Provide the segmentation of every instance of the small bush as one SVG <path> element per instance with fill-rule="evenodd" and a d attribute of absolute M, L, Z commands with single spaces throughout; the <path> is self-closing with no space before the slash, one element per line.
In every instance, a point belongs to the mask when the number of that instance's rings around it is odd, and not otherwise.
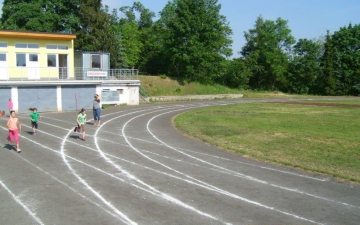
<path fill-rule="evenodd" d="M 161 79 L 166 79 L 168 77 L 164 74 L 163 74 L 161 75 L 160 76 Z"/>

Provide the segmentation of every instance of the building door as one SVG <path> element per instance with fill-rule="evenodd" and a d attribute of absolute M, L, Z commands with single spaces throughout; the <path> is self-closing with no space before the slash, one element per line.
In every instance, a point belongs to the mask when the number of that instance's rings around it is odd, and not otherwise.
<path fill-rule="evenodd" d="M 22 86 L 18 87 L 18 113 L 29 113 L 29 108 L 37 107 L 38 112 L 54 111 L 57 111 L 57 87 L 55 86 L 27 86 L 21 87 Z"/>
<path fill-rule="evenodd" d="M 68 79 L 68 59 L 67 61 L 68 55 L 66 54 L 60 54 L 58 55 L 59 61 L 59 79 Z"/>
<path fill-rule="evenodd" d="M 3 80 L 3 79 L 6 80 L 8 79 L 8 71 L 7 54 L 5 53 L 0 53 L 0 79 Z"/>
<path fill-rule="evenodd" d="M 28 71 L 28 79 L 40 79 L 40 74 L 39 59 L 38 54 L 29 53 L 28 55 L 27 53 L 27 59 L 26 63 Z"/>

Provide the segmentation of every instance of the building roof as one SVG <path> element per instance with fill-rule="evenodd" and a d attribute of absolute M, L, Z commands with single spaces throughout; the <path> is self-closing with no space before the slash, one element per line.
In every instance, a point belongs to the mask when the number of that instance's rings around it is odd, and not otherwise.
<path fill-rule="evenodd" d="M 0 38 L 16 38 L 33 39 L 52 40 L 67 40 L 67 41 L 71 40 L 76 39 L 76 35 L 72 34 L 54 33 L 38 32 L 20 31 L 4 30 L 0 30 Z"/>

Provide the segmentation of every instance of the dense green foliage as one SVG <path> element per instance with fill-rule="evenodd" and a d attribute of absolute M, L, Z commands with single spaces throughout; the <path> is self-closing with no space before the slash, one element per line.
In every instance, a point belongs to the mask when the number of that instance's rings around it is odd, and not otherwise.
<path fill-rule="evenodd" d="M 360 90 L 360 25 L 348 24 L 332 34 L 328 31 L 324 39 L 313 40 L 301 39 L 296 41 L 292 35 L 287 21 L 279 17 L 276 21 L 266 20 L 260 16 L 255 20 L 254 28 L 244 32 L 246 42 L 240 51 L 240 57 L 231 59 L 231 30 L 225 16 L 220 14 L 221 5 L 215 0 L 170 0 L 160 13 L 157 21 L 153 21 L 156 15 L 139 2 L 134 2 L 132 6 L 125 6 L 114 10 L 110 13 L 108 7 L 103 5 L 101 0 L 4 0 L 0 22 L 0 29 L 48 32 L 62 32 L 76 34 L 75 46 L 76 50 L 97 51 L 109 52 L 111 56 L 111 68 L 135 68 L 153 75 L 164 74 L 188 82 L 200 82 L 206 84 L 221 84 L 232 88 L 277 91 L 302 94 L 337 95 L 358 95 Z"/>

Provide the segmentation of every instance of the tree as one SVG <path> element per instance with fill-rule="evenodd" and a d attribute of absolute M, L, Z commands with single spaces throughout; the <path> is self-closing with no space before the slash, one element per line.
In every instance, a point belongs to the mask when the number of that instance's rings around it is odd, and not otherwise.
<path fill-rule="evenodd" d="M 13 30 L 40 31 L 38 32 L 66 32 L 70 33 L 71 31 L 79 29 L 79 24 L 78 13 L 79 1 L 77 0 L 27 0 L 28 1 L 20 0 L 4 0 L 1 17 L 2 29 Z"/>
<path fill-rule="evenodd" d="M 225 58 L 231 55 L 230 45 L 232 42 L 229 37 L 232 32 L 224 16 L 220 15 L 221 4 L 217 4 L 217 0 L 174 0 L 166 5 L 160 14 L 161 18 L 157 22 L 158 29 L 162 31 L 159 38 L 162 43 L 161 51 L 163 51 L 162 55 L 167 57 L 165 60 L 169 62 L 166 66 L 167 74 L 191 81 L 197 81 L 205 83 L 212 83 L 222 72 Z"/>
<path fill-rule="evenodd" d="M 287 90 L 293 93 L 302 94 L 308 94 L 313 91 L 315 79 L 320 73 L 320 59 L 322 55 L 321 48 L 322 50 L 322 43 L 306 39 L 300 39 L 293 48 L 294 57 L 290 63 L 287 76 L 288 82 L 288 86 Z"/>
<path fill-rule="evenodd" d="M 334 76 L 336 80 L 336 95 L 352 95 L 360 93 L 355 86 L 360 84 L 360 25 L 354 25 L 350 24 L 346 27 L 342 27 L 339 31 L 334 32 L 330 40 L 332 44 L 334 51 Z"/>
<path fill-rule="evenodd" d="M 125 63 L 131 67 L 131 68 L 135 68 L 133 67 L 138 64 L 139 59 L 143 44 L 140 40 L 140 32 L 138 29 L 138 25 L 134 22 L 126 22 L 120 26 L 120 31 L 124 48 L 123 47 L 124 59 Z"/>
<path fill-rule="evenodd" d="M 132 68 L 139 63 L 143 50 L 144 43 L 147 39 L 148 35 L 148 30 L 152 28 L 153 23 L 152 18 L 156 16 L 154 13 L 147 9 L 139 2 L 134 2 L 132 7 L 126 6 L 119 9 L 126 17 L 119 19 L 119 28 L 121 33 L 123 50 L 124 58 L 124 66 L 131 66 Z M 140 16 L 137 20 L 136 16 L 136 12 L 138 12 Z"/>
<path fill-rule="evenodd" d="M 286 84 L 286 74 L 288 65 L 289 53 L 291 50 L 291 45 L 295 43 L 295 39 L 291 34 L 291 30 L 287 27 L 287 22 L 279 17 L 276 21 L 264 20 L 261 16 L 257 18 L 254 29 L 249 30 L 249 32 L 245 32 L 245 38 L 247 42 L 241 52 L 242 56 L 245 57 L 248 68 L 253 72 L 249 82 L 251 87 L 257 89 L 269 90 L 282 89 Z"/>
<path fill-rule="evenodd" d="M 243 58 L 238 58 L 231 60 L 227 60 L 226 71 L 225 73 L 217 82 L 223 85 L 227 86 L 231 88 L 244 89 L 248 89 L 249 87 L 249 79 L 251 75 L 251 71 L 247 68 L 245 61 Z"/>
<path fill-rule="evenodd" d="M 331 36 L 328 30 L 327 32 L 326 39 L 324 47 L 325 49 L 324 53 L 321 59 L 321 64 L 320 64 L 322 71 L 319 75 L 316 80 L 317 91 L 316 92 L 317 94 L 328 95 L 335 95 L 336 83 L 334 65 L 334 47 L 331 40 Z"/>

